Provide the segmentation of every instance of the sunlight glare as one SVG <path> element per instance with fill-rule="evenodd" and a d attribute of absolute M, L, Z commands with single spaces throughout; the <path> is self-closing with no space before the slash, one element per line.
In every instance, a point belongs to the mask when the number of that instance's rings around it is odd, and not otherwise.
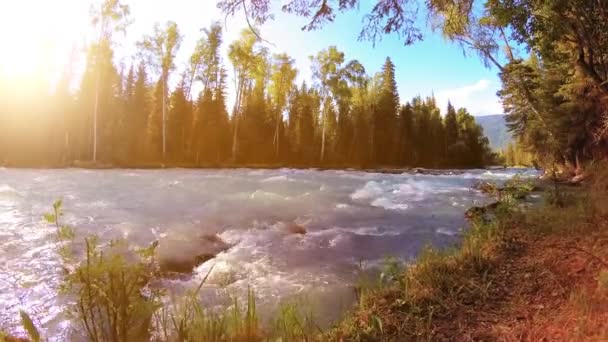
<path fill-rule="evenodd" d="M 60 56 L 65 63 L 65 56 L 76 38 L 75 34 L 80 34 L 83 30 L 77 28 L 79 18 L 83 16 L 76 14 L 76 10 L 81 11 L 83 0 L 78 6 L 74 0 L 59 0 L 55 1 L 37 0 L 20 0 L 18 1 L 5 1 L 0 4 L 0 43 L 3 48 L 3 52 L 0 56 L 0 76 L 15 80 L 29 80 L 42 77 L 48 77 L 57 71 Z"/>

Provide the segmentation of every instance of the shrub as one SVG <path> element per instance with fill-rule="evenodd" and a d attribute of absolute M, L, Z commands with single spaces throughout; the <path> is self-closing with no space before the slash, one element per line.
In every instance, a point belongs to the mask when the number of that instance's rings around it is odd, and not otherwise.
<path fill-rule="evenodd" d="M 64 261 L 64 280 L 60 290 L 75 299 L 69 306 L 68 312 L 82 327 L 89 341 L 102 341 L 121 342 L 146 339 L 149 334 L 150 322 L 153 314 L 159 307 L 158 294 L 146 287 L 156 272 L 153 257 L 156 244 L 141 250 L 129 251 L 124 241 L 113 240 L 106 246 L 101 245 L 97 237 L 93 236 L 84 238 L 84 261 L 75 262 L 74 253 L 74 231 L 70 226 L 61 224 L 60 220 L 63 215 L 61 200 L 53 204 L 53 212 L 44 216 L 47 221 L 55 225 L 60 246 L 59 252 Z"/>

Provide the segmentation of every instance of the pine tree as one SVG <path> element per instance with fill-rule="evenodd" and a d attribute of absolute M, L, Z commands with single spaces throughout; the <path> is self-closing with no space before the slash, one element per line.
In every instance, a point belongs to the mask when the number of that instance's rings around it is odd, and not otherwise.
<path fill-rule="evenodd" d="M 147 77 L 144 64 L 143 63 L 138 66 L 135 82 L 133 88 L 132 106 L 130 111 L 127 116 L 127 125 L 130 137 L 129 146 L 131 160 L 137 162 L 141 161 L 143 158 L 144 151 L 146 151 L 147 129 L 148 116 L 150 108 L 149 101 L 149 97 L 150 91 L 147 84 Z"/>
<path fill-rule="evenodd" d="M 409 102 L 402 106 L 399 112 L 399 123 L 398 146 L 398 154 L 397 161 L 399 165 L 410 166 L 414 164 L 414 143 L 415 139 L 414 132 L 414 113 L 411 105 Z"/>
<path fill-rule="evenodd" d="M 167 144 L 168 156 L 168 160 L 176 162 L 184 162 L 186 149 L 186 127 L 191 124 L 191 109 L 192 107 L 186 97 L 186 82 L 184 77 L 182 79 L 176 88 L 172 93 L 170 97 L 169 104 L 167 136 L 168 136 Z"/>
<path fill-rule="evenodd" d="M 274 114 L 271 119 L 274 123 L 275 128 L 273 137 L 274 153 L 275 161 L 279 161 L 281 157 L 281 142 L 284 141 L 283 118 L 284 112 L 290 93 L 293 88 L 293 83 L 297 74 L 297 71 L 294 66 L 295 61 L 286 54 L 279 54 L 274 56 L 274 59 L 270 78 L 271 80 L 269 92 L 273 103 L 271 107 Z"/>
<path fill-rule="evenodd" d="M 455 157 L 451 151 L 452 147 L 458 142 L 459 138 L 459 131 L 457 117 L 455 108 L 452 106 L 451 102 L 448 102 L 447 110 L 444 121 L 445 121 L 445 147 L 446 161 L 448 166 L 453 166 L 455 163 Z"/>
<path fill-rule="evenodd" d="M 440 109 L 436 107 L 436 103 L 433 98 L 433 100 L 431 103 L 431 123 L 430 140 L 432 144 L 431 149 L 433 156 L 433 161 L 432 166 L 435 168 L 445 165 L 445 157 L 446 153 L 445 148 L 445 131 L 442 118 L 440 113 Z"/>
<path fill-rule="evenodd" d="M 395 77 L 395 67 L 391 60 L 387 57 L 381 72 L 381 80 L 378 103 L 374 117 L 374 154 L 376 163 L 382 165 L 387 165 L 394 164 L 395 149 L 396 143 L 396 134 L 395 127 L 397 112 L 399 105 L 399 97 Z"/>

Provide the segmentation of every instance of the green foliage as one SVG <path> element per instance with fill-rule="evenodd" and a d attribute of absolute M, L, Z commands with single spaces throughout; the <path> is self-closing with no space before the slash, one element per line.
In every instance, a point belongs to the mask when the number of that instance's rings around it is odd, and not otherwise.
<path fill-rule="evenodd" d="M 25 311 L 21 310 L 20 311 L 21 323 L 24 328 L 28 334 L 32 342 L 37 342 L 41 341 L 40 333 L 30 317 Z"/>
<path fill-rule="evenodd" d="M 37 84 L 35 89 L 15 89 L 5 84 L 8 119 L 2 122 L 2 144 L 0 159 L 19 165 L 66 165 L 86 159 L 129 166 L 148 166 L 163 160 L 174 165 L 270 164 L 275 165 L 397 166 L 462 167 L 482 166 L 494 162 L 482 130 L 471 123 L 467 113 L 457 113 L 456 126 L 451 105 L 442 121 L 433 99 L 417 100 L 400 109 L 393 62 L 388 58 L 380 73 L 368 75 L 360 63 L 331 46 L 313 57 L 314 94 L 295 96 L 293 80 L 296 70 L 289 66 L 290 56 L 282 55 L 273 72 L 268 51 L 250 29 L 229 47 L 229 60 L 234 68 L 236 102 L 229 119 L 225 101 L 227 74 L 221 58 L 222 26 L 216 23 L 204 30 L 178 87 L 169 90 L 168 79 L 173 69 L 180 36 L 175 23 L 154 27 L 154 33 L 145 36 L 138 45 L 142 62 L 136 72 L 132 66 L 127 70 L 114 64 L 113 34 L 125 32 L 129 21 L 129 7 L 116 0 L 106 0 L 92 12 L 92 20 L 100 38 L 88 47 L 85 67 L 78 91 L 71 93 L 72 73 L 67 69 L 53 94 L 47 94 L 48 84 Z M 551 1 L 436 0 L 426 2 L 428 24 L 499 71 L 502 84 L 499 94 L 511 129 L 520 146 L 504 151 L 506 164 L 528 164 L 533 160 L 547 168 L 554 165 L 580 173 L 586 162 L 602 157 L 607 143 L 608 35 L 605 1 Z M 420 39 L 417 1 L 380 1 L 365 18 L 362 38 L 379 39 L 383 34 L 400 31 L 408 44 Z M 282 9 L 311 18 L 309 29 L 333 20 L 337 13 L 357 8 L 360 0 L 332 1 L 293 0 Z M 266 0 L 222 0 L 218 6 L 229 15 L 246 9 L 247 15 L 261 23 L 270 18 L 273 8 Z M 11 101 L 25 93 L 36 94 L 36 101 Z M 197 82 L 203 83 L 200 95 L 191 93 Z M 29 123 L 33 120 L 42 120 L 33 128 Z"/>
<path fill-rule="evenodd" d="M 393 257 L 389 257 L 384 260 L 381 266 L 381 272 L 379 278 L 380 284 L 391 284 L 395 282 L 399 282 L 401 279 L 401 275 L 403 271 L 403 266 L 401 261 Z"/>
<path fill-rule="evenodd" d="M 373 138 L 372 140 L 373 158 L 372 163 L 380 165 L 390 165 L 395 163 L 395 138 L 397 135 L 396 129 L 397 113 L 400 105 L 398 92 L 395 77 L 395 67 L 390 58 L 387 57 L 380 73 L 380 84 L 378 84 L 377 101 L 376 106 L 374 106 L 372 125 L 373 129 L 371 133 Z"/>
<path fill-rule="evenodd" d="M 64 280 L 61 286 L 61 291 L 75 297 L 75 303 L 70 305 L 69 314 L 80 323 L 89 340 L 94 341 L 127 341 L 144 338 L 149 332 L 149 326 L 152 315 L 159 307 L 158 294 L 153 289 L 149 295 L 145 295 L 147 283 L 153 278 L 156 271 L 153 255 L 156 245 L 136 251 L 139 256 L 135 261 L 129 260 L 124 253 L 129 252 L 125 241 L 110 241 L 108 246 L 101 246 L 96 236 L 84 238 L 85 251 L 84 260 L 79 262 L 75 260 L 74 249 L 72 245 L 75 237 L 74 231 L 70 226 L 61 224 L 62 210 L 62 201 L 56 201 L 53 205 L 53 212 L 45 215 L 45 219 L 56 226 L 56 237 L 61 243 L 58 251 L 64 261 Z"/>
<path fill-rule="evenodd" d="M 501 73 L 503 87 L 500 92 L 512 129 L 526 147 L 534 152 L 539 161 L 548 167 L 555 163 L 579 169 L 582 162 L 596 158 L 590 151 L 602 148 L 605 137 L 602 133 L 602 119 L 605 115 L 606 77 L 607 63 L 603 58 L 608 52 L 604 43 L 598 43 L 607 40 L 606 31 L 599 29 L 605 26 L 606 17 L 605 4 L 575 1 L 544 4 L 526 1 L 520 6 L 521 16 L 510 22 L 519 40 L 526 43 L 534 52 L 527 61 L 515 60 L 508 64 Z M 586 35 L 587 30 L 592 30 L 596 34 Z M 567 36 L 574 36 L 574 40 L 567 40 Z"/>
<path fill-rule="evenodd" d="M 523 199 L 531 192 L 536 188 L 535 181 L 536 180 L 523 178 L 519 175 L 512 176 L 512 178 L 505 182 L 503 191 L 505 194 L 506 198 L 513 198 L 517 200 Z"/>
<path fill-rule="evenodd" d="M 0 149 L 0 160 L 24 164 L 80 165 L 155 166 L 239 166 L 243 165 L 361 167 L 393 166 L 398 167 L 477 167 L 491 163 L 483 133 L 463 109 L 458 116 L 451 105 L 444 121 L 434 98 L 415 99 L 401 107 L 393 60 L 387 58 L 379 73 L 369 74 L 357 59 L 350 60 L 333 45 L 319 52 L 312 59 L 313 88 L 303 83 L 296 91 L 295 81 L 297 73 L 293 58 L 284 53 L 271 56 L 259 37 L 246 29 L 237 40 L 228 44 L 228 60 L 223 62 L 221 55 L 223 40 L 222 26 L 216 22 L 204 29 L 179 80 L 175 83 L 169 80 L 177 64 L 176 58 L 182 37 L 175 22 L 157 25 L 137 43 L 137 65 L 115 65 L 112 34 L 123 31 L 128 23 L 128 7 L 115 0 L 107 0 L 101 13 L 94 14 L 96 23 L 103 22 L 105 35 L 88 49 L 85 67 L 79 88 L 72 94 L 70 85 L 73 81 L 69 72 L 62 78 L 56 93 L 47 96 L 53 104 L 41 124 L 48 131 L 40 131 L 27 124 L 27 113 L 45 111 L 21 105 L 11 106 L 11 119 L 0 128 L 3 146 L 16 145 L 11 149 Z M 225 67 L 228 62 L 234 71 L 235 102 L 229 117 L 226 100 L 229 76 Z M 22 138 L 25 127 L 32 133 L 27 135 L 33 143 L 27 142 Z M 40 103 L 47 98 L 33 91 L 23 91 L 36 94 Z M 92 159 L 95 163 L 89 165 L 81 161 Z"/>
<path fill-rule="evenodd" d="M 510 128 L 523 147 L 543 166 L 548 167 L 556 163 L 579 172 L 585 161 L 598 159 L 604 152 L 608 139 L 608 23 L 608 13 L 605 1 L 541 1 L 529 0 L 515 1 L 469 0 L 457 1 L 435 0 L 426 2 L 426 23 L 463 48 L 464 52 L 478 55 L 484 65 L 498 68 L 502 82 L 502 88 L 499 92 Z M 399 32 L 407 45 L 421 39 L 419 24 L 425 22 L 418 15 L 421 3 L 417 1 L 380 1 L 364 15 L 361 38 L 377 42 L 385 34 Z M 295 0 L 282 9 L 310 19 L 307 29 L 318 29 L 328 22 L 333 22 L 337 14 L 357 9 L 362 1 L 354 0 L 334 2 L 329 1 Z M 241 10 L 261 23 L 273 17 L 273 8 L 264 0 L 221 0 L 218 6 L 229 16 Z M 463 145 L 454 142 L 453 126 L 450 122 L 448 139 L 454 151 L 463 151 Z M 507 163 L 520 164 L 521 160 L 509 156 Z"/>
<path fill-rule="evenodd" d="M 514 167 L 519 167 L 523 166 L 528 167 L 534 166 L 535 162 L 534 154 L 527 151 L 522 148 L 521 144 L 517 143 L 509 143 L 505 149 L 500 152 L 500 157 L 504 165 Z"/>
<path fill-rule="evenodd" d="M 312 310 L 306 309 L 306 302 L 303 300 L 294 300 L 281 303 L 279 310 L 271 326 L 272 331 L 268 340 L 277 341 L 313 341 L 322 331 L 315 322 Z"/>

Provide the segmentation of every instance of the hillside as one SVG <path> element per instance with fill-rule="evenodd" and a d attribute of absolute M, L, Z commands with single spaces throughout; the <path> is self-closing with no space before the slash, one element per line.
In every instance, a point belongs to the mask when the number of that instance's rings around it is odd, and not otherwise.
<path fill-rule="evenodd" d="M 479 116 L 474 117 L 478 124 L 482 126 L 485 134 L 489 138 L 490 145 L 493 150 L 500 150 L 506 147 L 512 138 L 511 134 L 508 132 L 505 120 L 504 115 L 500 114 L 495 115 Z"/>

